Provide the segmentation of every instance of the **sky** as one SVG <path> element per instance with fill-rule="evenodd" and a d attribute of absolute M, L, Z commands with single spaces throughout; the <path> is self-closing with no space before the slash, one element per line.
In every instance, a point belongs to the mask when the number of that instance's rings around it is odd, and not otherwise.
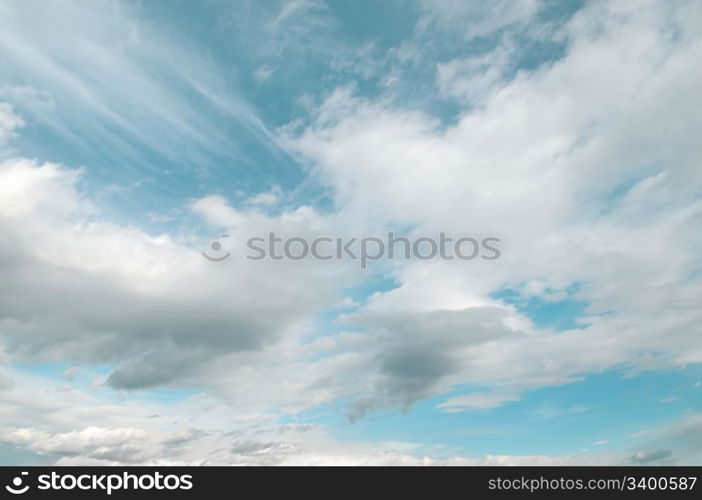
<path fill-rule="evenodd" d="M 0 464 L 181 465 L 702 464 L 702 32 L 702 4 L 695 1 L 416 0 L 358 1 L 0 1 Z M 283 238 L 373 238 L 390 232 L 412 239 L 446 235 L 498 238 L 499 259 L 379 258 L 364 268 L 351 259 L 248 259 L 247 239 L 275 233 Z M 203 258 L 204 254 L 229 255 L 219 263 Z"/>

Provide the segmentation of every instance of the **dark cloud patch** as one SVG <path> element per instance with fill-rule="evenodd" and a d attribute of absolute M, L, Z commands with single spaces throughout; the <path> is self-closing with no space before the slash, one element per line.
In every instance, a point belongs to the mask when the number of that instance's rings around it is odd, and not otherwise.
<path fill-rule="evenodd" d="M 203 261 L 199 253 L 164 236 L 153 237 L 137 229 L 104 222 L 84 220 L 85 215 L 75 207 L 85 205 L 74 189 L 77 172 L 21 160 L 2 165 L 5 182 L 13 186 L 5 213 L 0 214 L 0 334 L 0 340 L 13 359 L 35 362 L 53 361 L 118 365 L 105 383 L 116 389 L 141 389 L 199 376 L 202 366 L 232 352 L 257 351 L 280 340 L 286 331 L 333 300 L 322 281 L 314 281 L 303 266 L 277 266 L 273 273 L 266 263 L 253 267 L 244 262 L 228 262 L 226 268 Z"/>
<path fill-rule="evenodd" d="M 364 314 L 352 315 L 347 318 L 348 322 L 361 325 L 375 332 L 375 366 L 377 370 L 370 396 L 366 395 L 353 400 L 348 409 L 348 416 L 352 421 L 375 409 L 397 407 L 405 411 L 417 401 L 436 394 L 448 378 L 465 370 L 472 360 L 471 348 L 480 346 L 488 341 L 495 341 L 520 335 L 504 325 L 509 312 L 503 308 L 488 306 L 456 310 L 448 310 L 423 313 L 389 314 Z"/>

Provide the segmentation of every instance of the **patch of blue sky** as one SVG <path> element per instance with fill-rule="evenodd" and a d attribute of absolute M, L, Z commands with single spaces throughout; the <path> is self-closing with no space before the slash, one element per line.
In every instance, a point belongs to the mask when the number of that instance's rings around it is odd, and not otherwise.
<path fill-rule="evenodd" d="M 574 297 L 577 290 L 577 284 L 567 290 L 568 296 L 561 300 L 546 300 L 540 297 L 532 296 L 526 297 L 517 290 L 505 288 L 491 295 L 491 297 L 513 306 L 520 312 L 528 316 L 537 327 L 558 330 L 562 330 L 578 328 L 583 328 L 587 325 L 577 320 L 585 315 L 588 304 Z"/>
<path fill-rule="evenodd" d="M 702 365 L 691 365 L 685 368 L 659 372 L 647 372 L 631 378 L 621 369 L 590 376 L 581 381 L 559 386 L 541 388 L 524 395 L 523 399 L 495 408 L 454 413 L 443 413 L 435 407 L 449 397 L 487 389 L 483 388 L 460 389 L 451 394 L 418 402 L 405 414 L 399 411 L 378 411 L 352 423 L 344 416 L 341 401 L 295 417 L 285 417 L 284 422 L 325 424 L 338 439 L 353 441 L 404 442 L 440 446 L 445 455 L 462 454 L 471 456 L 494 455 L 561 455 L 606 449 L 626 451 L 637 446 L 637 435 L 649 430 L 667 426 L 691 410 L 699 411 L 702 401 L 702 388 L 698 387 L 702 376 Z"/>
<path fill-rule="evenodd" d="M 0 443 L 0 466 L 16 466 L 19 464 L 26 466 L 30 466 L 51 465 L 55 463 L 56 457 L 46 454 L 41 454 L 10 444 Z"/>

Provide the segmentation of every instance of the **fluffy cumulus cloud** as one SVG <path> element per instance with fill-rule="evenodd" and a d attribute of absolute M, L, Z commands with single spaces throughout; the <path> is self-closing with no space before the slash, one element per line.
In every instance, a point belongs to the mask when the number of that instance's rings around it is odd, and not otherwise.
<path fill-rule="evenodd" d="M 577 14 L 564 29 L 570 46 L 565 58 L 533 72 L 523 72 L 479 98 L 476 107 L 460 115 L 456 125 L 444 129 L 429 116 L 358 97 L 347 91 L 335 93 L 321 110 L 317 122 L 292 139 L 293 146 L 311 158 L 320 177 L 328 183 L 340 205 L 358 215 L 388 224 L 415 225 L 417 234 L 435 234 L 443 230 L 461 234 L 491 234 L 501 237 L 504 252 L 499 262 L 466 267 L 464 262 L 413 263 L 396 271 L 397 289 L 374 295 L 364 308 L 347 318 L 372 329 L 383 341 L 377 342 L 377 394 L 369 399 L 379 406 L 405 405 L 459 382 L 495 385 L 499 394 L 460 396 L 441 405 L 449 410 L 502 404 L 526 389 L 572 381 L 580 375 L 623 364 L 644 368 L 654 358 L 658 367 L 700 362 L 699 302 L 702 290 L 694 270 L 699 266 L 700 202 L 699 142 L 690 133 L 702 120 L 698 107 L 687 105 L 702 77 L 699 65 L 690 64 L 702 47 L 695 25 L 700 20 L 700 8 L 690 4 L 675 8 L 650 2 L 645 9 L 626 3 L 592 5 Z M 520 296 L 554 300 L 551 292 L 589 304 L 578 328 L 557 332 L 534 328 L 528 319 L 492 296 L 502 288 L 517 290 Z"/>
<path fill-rule="evenodd" d="M 352 422 L 382 410 L 410 411 L 415 402 L 439 397 L 435 412 L 486 410 L 521 400 L 533 389 L 563 385 L 615 367 L 635 372 L 681 367 L 702 362 L 701 201 L 702 108 L 699 104 L 702 9 L 696 2 L 599 2 L 586 5 L 564 24 L 533 31 L 541 2 L 495 2 L 489 9 L 465 2 L 420 2 L 413 38 L 357 71 L 384 69 L 402 79 L 412 51 L 421 60 L 422 41 L 440 32 L 464 41 L 495 38 L 490 52 L 433 61 L 431 84 L 436 95 L 457 111 L 449 120 L 402 103 L 386 80 L 380 96 L 362 95 L 352 81 L 333 86 L 319 106 L 304 104 L 310 114 L 269 133 L 244 103 L 222 97 L 210 68 L 185 68 L 178 76 L 208 100 L 235 115 L 269 148 L 279 148 L 304 166 L 307 177 L 300 191 L 312 184 L 328 195 L 329 209 L 299 200 L 279 186 L 248 194 L 238 205 L 215 190 L 183 201 L 181 210 L 207 230 L 148 231 L 137 222 L 118 221 L 83 181 L 88 168 L 28 158 L 9 147 L 28 121 L 8 102 L 0 103 L 0 350 L 0 443 L 59 463 L 260 464 L 386 464 L 699 463 L 700 416 L 692 411 L 671 426 L 650 430 L 619 451 L 578 452 L 571 455 L 479 456 L 413 443 L 344 441 L 320 424 L 278 424 L 277 417 L 336 403 Z M 27 42 L 23 34 L 6 31 L 0 39 L 14 41 L 12 66 L 55 74 L 49 93 L 96 104 L 100 136 L 119 126 L 157 150 L 182 141 L 222 152 L 223 137 L 175 95 L 162 93 L 143 66 L 172 52 L 160 44 L 136 61 L 131 51 L 140 31 L 134 26 L 125 46 L 112 45 L 93 32 L 79 35 L 102 39 L 93 49 L 82 45 L 87 61 L 106 51 L 120 59 L 136 96 L 117 111 L 97 106 L 101 96 L 75 86 L 92 77 L 56 64 L 45 55 L 43 39 Z M 502 257 L 496 261 L 385 261 L 364 272 L 355 263 L 280 260 L 248 261 L 240 254 L 248 237 L 274 232 L 281 237 L 378 234 L 391 229 L 413 236 L 446 234 L 499 237 Z M 532 300 L 555 304 L 573 300 L 586 305 L 569 326 L 560 328 L 538 324 L 521 305 Z M 287 5 L 267 27 L 270 31 L 307 11 L 309 24 L 290 34 L 298 44 L 327 21 L 324 7 L 302 2 Z M 563 56 L 533 68 L 519 68 L 520 37 L 549 38 L 564 47 Z M 216 265 L 199 254 L 216 232 L 227 232 L 234 256 Z M 126 390 L 197 388 L 196 393 L 174 403 L 154 402 Z M 61 382 L 23 371 L 13 363 L 52 363 L 70 366 Z M 378 275 L 391 284 L 357 300 L 345 295 Z M 144 103 L 169 112 L 156 123 L 130 121 Z M 264 52 L 279 56 L 288 43 L 281 34 Z M 0 87 L 0 98 L 17 98 L 20 86 Z M 165 121 L 169 134 L 165 143 L 150 134 Z M 275 79 L 275 68 L 259 68 L 258 80 Z M 36 120 L 47 108 L 28 107 Z M 115 11 L 128 26 L 129 9 Z M 175 147 L 184 157 L 197 158 L 194 152 Z M 105 81 L 104 92 L 122 95 Z M 97 73 L 108 80 L 113 67 Z M 21 19 L 23 7 L 11 11 Z"/>
<path fill-rule="evenodd" d="M 2 102 L 4 103 L 0 103 L 0 144 L 5 142 L 14 135 L 16 129 L 24 125 L 24 121 L 15 113 L 13 108 L 10 104 Z"/>
<path fill-rule="evenodd" d="M 3 440 L 10 443 L 24 445 L 32 451 L 54 454 L 64 457 L 72 457 L 76 456 L 99 460 L 106 460 L 125 463 L 143 461 L 145 456 L 141 454 L 141 443 L 145 437 L 145 433 L 139 430 L 128 428 L 106 429 L 94 427 L 89 427 L 80 431 L 76 431 L 51 435 L 44 432 L 29 428 L 22 428 L 11 430 L 4 434 Z"/>
<path fill-rule="evenodd" d="M 310 312 L 333 304 L 333 294 L 320 274 L 317 280 L 306 266 L 247 266 L 241 259 L 223 269 L 212 266 L 200 256 L 198 250 L 166 235 L 150 235 L 134 227 L 119 226 L 103 219 L 75 190 L 79 172 L 54 165 L 19 159 L 6 161 L 0 168 L 0 185 L 3 240 L 1 264 L 4 278 L 0 295 L 1 325 L 8 349 L 19 359 L 119 364 L 106 381 L 112 387 L 129 389 L 163 384 L 192 375 L 198 366 L 223 353 L 261 349 L 286 334 L 295 335 Z M 225 208 L 206 198 L 196 203 L 197 209 L 214 217 Z M 315 214 L 309 214 L 291 220 L 301 226 Z"/>

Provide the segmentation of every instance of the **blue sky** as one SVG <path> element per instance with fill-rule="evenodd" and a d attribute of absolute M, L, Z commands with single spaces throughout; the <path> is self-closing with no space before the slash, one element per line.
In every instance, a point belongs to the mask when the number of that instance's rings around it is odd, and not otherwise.
<path fill-rule="evenodd" d="M 600 2 L 521 0 L 488 3 L 447 0 L 241 2 L 0 2 L 0 273 L 0 461 L 4 463 L 140 463 L 169 464 L 660 463 L 699 464 L 702 340 L 700 331 L 702 187 L 697 131 L 702 124 L 699 99 L 702 9 L 694 2 Z M 501 257 L 498 261 L 380 260 L 364 270 L 352 262 L 246 260 L 242 242 L 271 231 L 289 237 L 407 235 L 495 236 L 500 239 Z M 233 257 L 217 265 L 201 258 L 213 238 L 221 240 Z"/>

